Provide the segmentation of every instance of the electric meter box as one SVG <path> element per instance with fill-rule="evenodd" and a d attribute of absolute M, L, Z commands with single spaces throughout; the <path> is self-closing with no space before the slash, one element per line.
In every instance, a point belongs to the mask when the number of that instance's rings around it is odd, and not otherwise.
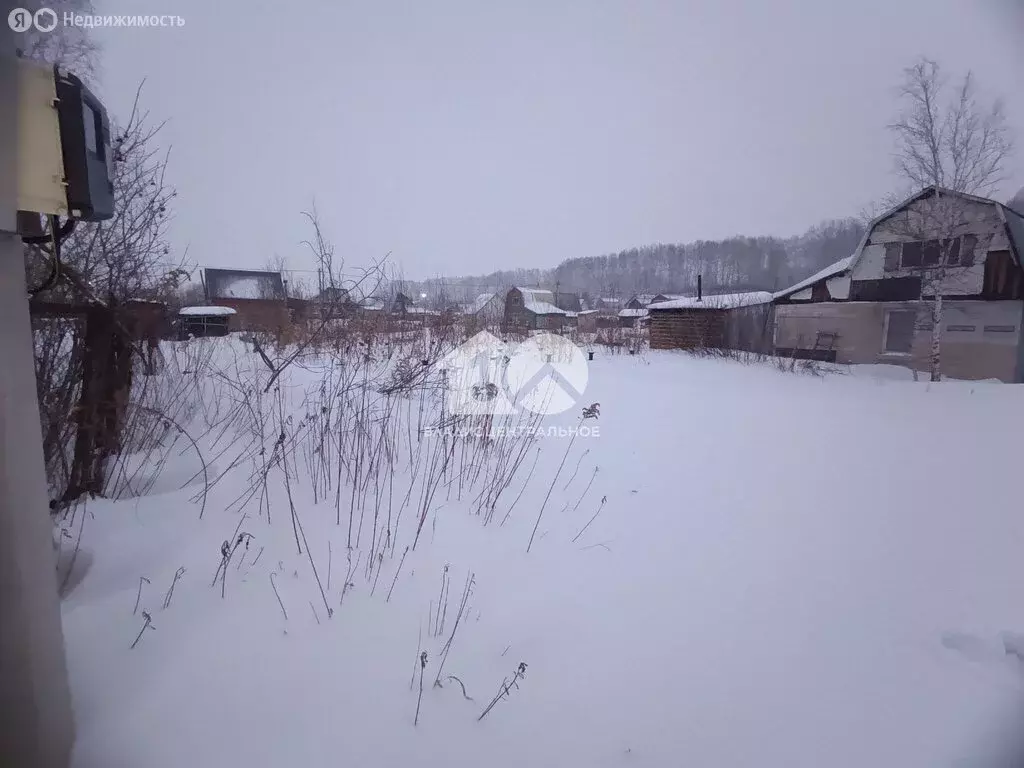
<path fill-rule="evenodd" d="M 111 146 L 109 122 L 106 111 L 101 103 L 75 75 L 56 71 L 57 109 L 60 129 L 64 176 L 67 187 L 67 201 L 70 217 L 87 221 L 103 221 L 114 215 L 113 168 L 114 159 Z"/>
<path fill-rule="evenodd" d="M 111 145 L 109 121 L 103 105 L 76 76 L 53 67 L 17 58 L 18 78 L 18 210 L 62 216 L 85 221 L 104 221 L 114 215 L 113 172 L 114 157 Z"/>

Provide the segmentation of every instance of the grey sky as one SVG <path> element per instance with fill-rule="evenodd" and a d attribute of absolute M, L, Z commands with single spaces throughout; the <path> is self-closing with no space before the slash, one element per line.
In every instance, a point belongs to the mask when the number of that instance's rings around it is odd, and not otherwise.
<path fill-rule="evenodd" d="M 101 30 L 103 94 L 115 113 L 127 111 L 139 79 L 147 77 L 143 101 L 155 118 L 169 118 L 163 140 L 173 146 L 170 177 L 179 190 L 173 241 L 200 265 L 261 267 L 276 252 L 295 269 L 313 265 L 299 243 L 308 233 L 300 214 L 315 199 L 328 233 L 350 266 L 364 265 L 388 252 L 409 278 L 480 273 L 498 268 L 553 266 L 566 257 L 596 255 L 650 242 L 679 242 L 741 234 L 794 234 L 824 218 L 855 215 L 894 187 L 886 123 L 893 115 L 900 70 L 921 53 L 936 58 L 952 73 L 972 68 L 984 89 L 1005 96 L 1020 149 L 1002 198 L 1024 185 L 1024 61 L 1024 17 L 1016 0 L 690 1 L 682 0 L 461 0 L 285 3 L 256 0 L 96 0 L 98 13 L 176 13 L 187 21 L 183 28 Z"/>

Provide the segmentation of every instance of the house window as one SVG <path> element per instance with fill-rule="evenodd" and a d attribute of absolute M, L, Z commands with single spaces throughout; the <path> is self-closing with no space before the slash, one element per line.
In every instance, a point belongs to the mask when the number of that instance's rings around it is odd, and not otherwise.
<path fill-rule="evenodd" d="M 941 262 L 942 250 L 940 240 L 927 240 L 929 241 L 911 242 L 903 243 L 901 264 L 903 268 L 937 267 Z"/>
<path fill-rule="evenodd" d="M 919 242 L 910 242 L 902 244 L 901 257 L 901 266 L 904 268 L 918 268 L 922 266 L 923 243 Z"/>
<path fill-rule="evenodd" d="M 1009 251 L 1005 250 L 989 251 L 985 260 L 982 291 L 982 297 L 989 299 L 1007 299 L 1014 300 L 1024 297 L 1024 275 L 1014 261 Z"/>
<path fill-rule="evenodd" d="M 969 266 L 973 264 L 973 256 L 978 237 L 971 235 L 966 235 L 962 237 L 941 240 L 937 239 L 899 244 L 886 244 L 885 268 L 891 269 L 896 260 L 896 250 L 900 249 L 899 262 L 902 268 L 920 268 L 937 267 L 943 264 L 950 266 Z"/>
<path fill-rule="evenodd" d="M 1012 325 L 984 325 L 984 333 L 1012 333 L 1016 330 L 1016 326 Z"/>
<path fill-rule="evenodd" d="M 976 330 L 976 326 L 972 325 L 947 325 L 946 328 L 947 332 L 973 332 Z"/>
<path fill-rule="evenodd" d="M 920 298 L 922 293 L 922 279 L 920 275 L 913 275 L 902 277 L 895 277 L 873 280 L 852 280 L 849 297 L 851 301 L 912 301 Z"/>
<path fill-rule="evenodd" d="M 894 310 L 886 312 L 884 325 L 883 348 L 885 353 L 906 355 L 910 354 L 914 336 L 917 311 L 909 310 Z"/>

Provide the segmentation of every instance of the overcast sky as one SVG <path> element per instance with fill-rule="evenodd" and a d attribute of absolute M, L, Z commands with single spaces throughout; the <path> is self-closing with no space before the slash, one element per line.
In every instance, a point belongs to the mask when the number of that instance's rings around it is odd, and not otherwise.
<path fill-rule="evenodd" d="M 900 71 L 921 53 L 938 59 L 951 74 L 972 68 L 984 89 L 1004 96 L 1020 148 L 1004 198 L 1024 184 L 1024 13 L 1018 0 L 860 0 L 853 2 L 762 0 L 378 0 L 289 3 L 255 0 L 97 0 L 98 13 L 179 14 L 186 22 L 182 28 L 101 30 L 103 94 L 113 113 L 126 113 L 140 79 L 145 77 L 144 102 L 155 118 L 168 118 L 162 140 L 173 147 L 170 178 L 179 191 L 173 228 L 174 246 L 202 266 L 261 267 L 277 253 L 297 269 L 313 267 L 299 242 L 309 234 L 300 213 L 316 202 L 327 232 L 350 265 L 363 265 L 388 253 L 409 278 L 483 273 L 498 268 L 553 266 L 564 258 L 597 255 L 652 242 L 681 242 L 740 234 L 795 234 L 825 218 L 855 215 L 893 189 L 891 139 L 884 126 L 894 115 Z"/>

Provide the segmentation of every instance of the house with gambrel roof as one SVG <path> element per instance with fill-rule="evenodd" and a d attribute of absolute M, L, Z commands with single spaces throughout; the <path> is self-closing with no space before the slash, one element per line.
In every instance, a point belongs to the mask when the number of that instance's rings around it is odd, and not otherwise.
<path fill-rule="evenodd" d="M 775 294 L 774 343 L 776 354 L 834 360 L 841 363 L 891 363 L 923 371 L 930 367 L 935 297 L 942 297 L 939 330 L 941 369 L 944 376 L 965 379 L 997 379 L 1008 382 L 1024 382 L 1024 271 L 1021 260 L 1024 247 L 1024 216 L 997 201 L 929 186 L 872 220 L 855 254 L 790 288 Z"/>

